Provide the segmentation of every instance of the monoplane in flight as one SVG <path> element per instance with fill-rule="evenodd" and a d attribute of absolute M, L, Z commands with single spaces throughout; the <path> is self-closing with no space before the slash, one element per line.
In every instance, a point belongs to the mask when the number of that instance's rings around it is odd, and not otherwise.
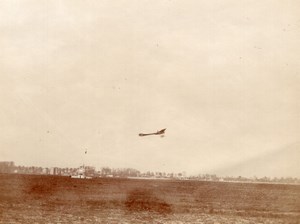
<path fill-rule="evenodd" d="M 139 136 L 143 136 L 156 135 L 164 135 L 165 134 L 165 130 L 167 129 L 163 129 L 154 133 L 148 133 L 146 134 L 140 133 Z"/>

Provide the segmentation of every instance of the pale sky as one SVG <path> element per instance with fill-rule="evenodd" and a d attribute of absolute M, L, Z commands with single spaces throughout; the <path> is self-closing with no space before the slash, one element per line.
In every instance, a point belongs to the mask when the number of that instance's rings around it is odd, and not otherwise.
<path fill-rule="evenodd" d="M 187 174 L 212 173 L 227 175 L 264 176 L 300 176 L 300 89 L 300 5 L 300 1 L 262 0 L 194 1 L 190 0 L 172 1 L 154 0 L 94 1 L 2 0 L 0 4 L 0 161 L 15 161 L 16 165 L 52 167 L 77 167 L 84 163 L 99 168 L 105 166 L 114 168 L 129 167 L 144 171 L 187 172 Z M 156 136 L 139 137 L 138 133 L 154 132 L 167 127 L 165 138 Z M 85 148 L 89 152 L 83 159 Z"/>

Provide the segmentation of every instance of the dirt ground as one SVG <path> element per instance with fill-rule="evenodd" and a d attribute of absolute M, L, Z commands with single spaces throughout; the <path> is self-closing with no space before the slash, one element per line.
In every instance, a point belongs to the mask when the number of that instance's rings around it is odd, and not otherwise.
<path fill-rule="evenodd" d="M 0 223 L 77 223 L 203 223 L 207 224 L 228 223 L 296 223 L 300 223 L 300 186 L 292 185 L 266 184 L 236 183 L 189 181 L 167 180 L 143 180 L 104 178 L 92 179 L 72 179 L 68 177 L 54 176 L 45 176 L 6 174 L 0 174 Z"/>

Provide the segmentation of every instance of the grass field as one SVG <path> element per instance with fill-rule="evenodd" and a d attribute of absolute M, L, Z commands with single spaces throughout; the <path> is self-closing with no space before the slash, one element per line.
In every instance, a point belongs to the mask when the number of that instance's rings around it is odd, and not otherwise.
<path fill-rule="evenodd" d="M 166 180 L 146 180 L 103 178 L 85 180 L 59 176 L 42 176 L 6 174 L 0 174 L 0 223 L 112 223 L 215 223 L 300 223 L 300 186 L 292 185 L 266 184 L 236 183 Z"/>

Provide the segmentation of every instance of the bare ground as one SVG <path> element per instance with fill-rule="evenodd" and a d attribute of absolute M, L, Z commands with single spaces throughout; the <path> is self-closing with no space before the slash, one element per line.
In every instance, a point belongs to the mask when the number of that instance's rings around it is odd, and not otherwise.
<path fill-rule="evenodd" d="M 234 183 L 164 180 L 104 179 L 95 179 L 87 180 L 56 176 L 4 175 L 0 176 L 0 223 L 124 223 L 243 223 L 300 223 L 300 186 L 285 185 Z"/>

